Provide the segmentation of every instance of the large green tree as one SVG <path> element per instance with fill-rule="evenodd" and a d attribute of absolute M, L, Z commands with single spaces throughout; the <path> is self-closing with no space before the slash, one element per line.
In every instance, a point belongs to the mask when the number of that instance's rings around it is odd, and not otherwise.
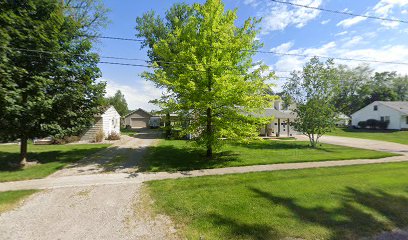
<path fill-rule="evenodd" d="M 304 66 L 302 71 L 294 71 L 291 76 L 285 84 L 283 88 L 286 95 L 290 96 L 291 99 L 297 106 L 295 110 L 297 117 L 293 123 L 294 128 L 298 131 L 308 136 L 311 147 L 316 147 L 320 137 L 329 132 L 335 127 L 337 112 L 334 103 L 334 98 L 338 90 L 338 76 L 332 60 L 329 60 L 324 63 L 320 62 L 318 58 L 314 57 Z"/>
<path fill-rule="evenodd" d="M 221 0 L 208 0 L 203 4 L 195 4 L 191 6 L 183 4 L 177 4 L 171 8 L 163 19 L 150 12 L 137 19 L 137 36 L 145 38 L 144 46 L 148 48 L 149 56 L 155 68 L 153 72 L 145 72 L 143 76 L 168 92 L 166 96 L 168 100 L 176 110 L 190 112 L 190 123 L 185 132 L 193 135 L 198 143 L 206 148 L 208 158 L 213 157 L 213 149 L 220 144 L 220 138 L 224 137 L 238 139 L 254 136 L 258 134 L 256 124 L 258 120 L 249 114 L 259 111 L 270 104 L 272 97 L 265 92 L 270 86 L 265 82 L 272 78 L 273 74 L 266 74 L 267 66 L 261 65 L 255 68 L 252 60 L 253 52 L 262 46 L 256 39 L 258 19 L 250 18 L 241 24 L 240 28 L 236 25 L 237 15 L 237 10 L 225 10 Z"/>
<path fill-rule="evenodd" d="M 14 140 L 18 138 L 21 140 L 20 163 L 25 164 L 27 157 L 27 142 L 29 138 L 42 137 L 52 135 L 57 136 L 77 134 L 92 123 L 95 114 L 99 112 L 99 107 L 102 102 L 105 85 L 95 81 L 100 75 L 100 71 L 97 66 L 98 58 L 96 54 L 91 53 L 92 43 L 88 33 L 94 34 L 95 27 L 84 19 L 96 19 L 91 16 L 94 12 L 76 5 L 90 0 L 64 2 L 59 0 L 23 0 L 19 1 L 0 1 L 0 79 L 0 140 Z"/>
<path fill-rule="evenodd" d="M 121 117 L 123 117 L 127 114 L 129 113 L 128 105 L 125 98 L 124 94 L 119 90 L 115 93 L 115 95 L 106 99 L 106 104 L 114 106 L 116 110 L 117 110 Z"/>

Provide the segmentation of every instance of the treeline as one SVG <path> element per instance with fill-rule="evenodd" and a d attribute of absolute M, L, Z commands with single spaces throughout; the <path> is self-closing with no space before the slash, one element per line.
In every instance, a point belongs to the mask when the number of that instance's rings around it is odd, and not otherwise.
<path fill-rule="evenodd" d="M 408 101 L 408 75 L 403 76 L 399 75 L 395 71 L 391 72 L 376 72 L 368 65 L 362 65 L 355 67 L 351 67 L 344 65 L 340 65 L 336 67 L 337 74 L 339 78 L 338 86 L 338 90 L 334 98 L 334 104 L 338 111 L 343 113 L 349 115 L 369 104 L 375 101 Z"/>

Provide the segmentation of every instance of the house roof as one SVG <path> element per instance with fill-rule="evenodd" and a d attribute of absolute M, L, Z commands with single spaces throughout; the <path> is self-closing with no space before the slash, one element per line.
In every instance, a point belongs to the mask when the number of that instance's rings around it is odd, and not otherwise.
<path fill-rule="evenodd" d="M 259 114 L 254 114 L 255 116 L 260 117 L 270 117 L 274 116 L 276 118 L 285 119 L 289 118 L 291 119 L 296 118 L 296 114 L 292 111 L 288 110 L 277 110 L 273 108 L 265 108 L 265 110 L 263 113 Z"/>
<path fill-rule="evenodd" d="M 404 114 L 408 114 L 408 101 L 376 101 L 379 103 L 391 108 L 400 112 Z"/>
<path fill-rule="evenodd" d="M 100 113 L 95 115 L 95 117 L 100 117 L 104 114 L 105 114 L 108 109 L 113 108 L 116 110 L 114 107 L 115 106 L 110 105 L 106 105 L 101 107 L 100 108 L 101 112 Z"/>
<path fill-rule="evenodd" d="M 124 118 L 128 117 L 129 116 L 138 111 L 142 111 L 151 116 L 152 116 L 152 114 L 144 110 L 145 109 L 138 108 L 138 109 L 131 112 L 125 115 Z"/>

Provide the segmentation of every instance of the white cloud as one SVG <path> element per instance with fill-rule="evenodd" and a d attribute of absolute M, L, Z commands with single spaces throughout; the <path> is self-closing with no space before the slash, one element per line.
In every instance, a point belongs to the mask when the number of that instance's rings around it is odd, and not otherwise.
<path fill-rule="evenodd" d="M 408 10 L 403 10 L 402 9 L 401 14 L 408 14 Z"/>
<path fill-rule="evenodd" d="M 153 109 L 157 109 L 157 106 L 153 105 L 149 101 L 160 97 L 162 92 L 162 91 L 154 86 L 153 83 L 141 80 L 133 85 L 132 86 L 118 83 L 118 82 L 110 79 L 106 79 L 102 78 L 101 81 L 106 81 L 107 84 L 106 89 L 106 96 L 113 96 L 118 89 L 123 93 L 130 109 L 142 108 L 148 111 Z"/>
<path fill-rule="evenodd" d="M 358 44 L 362 42 L 363 38 L 362 36 L 355 36 L 353 37 L 344 44 L 343 43 L 343 47 L 348 48 L 349 48 Z"/>
<path fill-rule="evenodd" d="M 293 41 L 289 41 L 291 42 L 287 42 L 279 45 L 271 49 L 270 50 L 270 51 L 281 52 L 286 52 L 293 47 L 294 43 Z"/>
<path fill-rule="evenodd" d="M 383 16 L 381 17 L 385 17 L 389 16 L 392 13 L 392 9 L 396 6 L 402 7 L 406 5 L 408 5 L 408 0 L 380 0 L 373 8 L 374 12 L 377 14 Z"/>
<path fill-rule="evenodd" d="M 357 17 L 348 18 L 343 20 L 336 24 L 336 26 L 340 26 L 346 28 L 350 27 L 367 19 L 366 17 L 356 16 Z"/>
<path fill-rule="evenodd" d="M 254 7 L 259 5 L 263 8 L 258 12 L 258 16 L 262 17 L 262 34 L 266 34 L 272 31 L 282 30 L 289 26 L 294 26 L 298 28 L 302 28 L 310 21 L 316 18 L 320 13 L 320 11 L 313 9 L 302 8 L 294 7 L 289 7 L 286 5 L 277 3 L 273 3 L 269 1 L 263 1 L 261 5 L 259 0 L 255 5 L 253 0 L 247 0 L 243 2 Z M 318 7 L 322 4 L 322 0 L 297 0 L 293 3 L 305 4 L 314 7 Z"/>
<path fill-rule="evenodd" d="M 342 32 L 336 33 L 335 36 L 342 36 L 347 34 L 348 32 L 349 31 L 344 31 Z"/>
<path fill-rule="evenodd" d="M 330 22 L 331 20 L 332 19 L 327 19 L 320 22 L 323 26 L 324 25 Z"/>

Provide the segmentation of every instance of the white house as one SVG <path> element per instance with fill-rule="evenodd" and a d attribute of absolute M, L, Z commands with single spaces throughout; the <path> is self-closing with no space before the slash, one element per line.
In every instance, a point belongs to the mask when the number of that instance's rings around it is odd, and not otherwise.
<path fill-rule="evenodd" d="M 103 110 L 102 114 L 95 117 L 95 123 L 87 130 L 85 132 L 81 137 L 80 141 L 94 141 L 95 137 L 98 132 L 103 131 L 105 138 L 108 137 L 109 134 L 114 133 L 120 134 L 120 119 L 121 119 L 120 115 L 113 106 L 109 106 Z"/>
<path fill-rule="evenodd" d="M 404 129 L 408 129 L 408 101 L 376 101 L 359 110 L 351 115 L 352 119 L 352 126 L 358 126 L 358 122 L 363 121 L 370 119 L 375 119 L 381 121 L 389 121 L 388 129 L 394 129 L 399 130 Z"/>
<path fill-rule="evenodd" d="M 298 134 L 293 128 L 290 123 L 294 121 L 297 115 L 291 110 L 286 110 L 282 109 L 282 101 L 278 100 L 274 102 L 274 108 L 266 108 L 264 112 L 258 116 L 263 117 L 274 117 L 271 123 L 268 124 L 260 129 L 260 135 L 268 136 L 272 136 L 289 137 Z"/>

